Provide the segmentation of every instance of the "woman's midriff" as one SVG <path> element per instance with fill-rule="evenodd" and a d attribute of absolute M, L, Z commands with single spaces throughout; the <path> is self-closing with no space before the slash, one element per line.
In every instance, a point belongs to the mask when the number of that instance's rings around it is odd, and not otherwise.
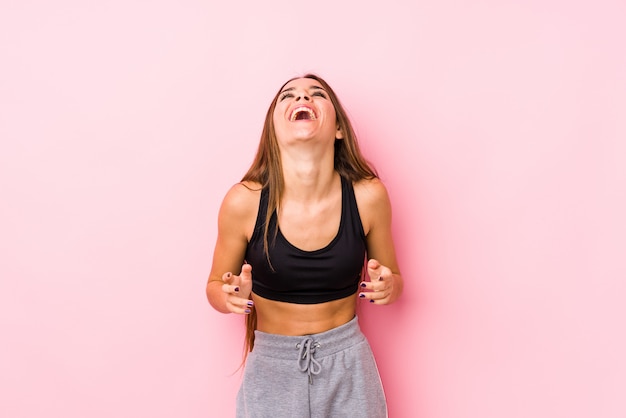
<path fill-rule="evenodd" d="M 324 332 L 349 322 L 355 316 L 356 302 L 356 295 L 352 295 L 345 298 L 318 304 L 300 304 L 281 302 L 263 298 L 253 293 L 253 296 L 257 318 L 257 329 L 262 332 L 281 335 L 296 336 L 314 334 Z"/>

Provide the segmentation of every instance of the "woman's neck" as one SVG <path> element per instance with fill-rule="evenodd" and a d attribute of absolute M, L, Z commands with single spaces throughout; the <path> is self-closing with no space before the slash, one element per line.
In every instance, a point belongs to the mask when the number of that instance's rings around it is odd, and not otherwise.
<path fill-rule="evenodd" d="M 309 200 L 317 200 L 326 196 L 332 191 L 334 182 L 337 181 L 338 174 L 334 169 L 334 163 L 323 163 L 319 161 L 303 161 L 295 162 L 288 160 L 283 162 L 284 192 L 283 198 L 293 199 L 302 201 Z"/>

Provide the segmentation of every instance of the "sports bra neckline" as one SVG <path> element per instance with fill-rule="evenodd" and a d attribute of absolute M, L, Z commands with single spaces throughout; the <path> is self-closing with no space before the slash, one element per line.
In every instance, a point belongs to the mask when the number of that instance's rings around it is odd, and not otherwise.
<path fill-rule="evenodd" d="M 278 222 L 277 212 L 275 210 L 271 217 L 276 221 L 277 231 L 277 239 L 281 239 L 284 243 L 295 250 L 304 254 L 315 254 L 330 250 L 340 238 L 344 227 L 345 219 L 345 211 L 347 206 L 345 201 L 346 197 L 346 191 L 345 189 L 347 180 L 340 176 L 341 182 L 341 202 L 340 221 L 338 229 L 330 242 L 322 247 L 314 250 L 304 250 L 293 244 L 284 236 Z"/>

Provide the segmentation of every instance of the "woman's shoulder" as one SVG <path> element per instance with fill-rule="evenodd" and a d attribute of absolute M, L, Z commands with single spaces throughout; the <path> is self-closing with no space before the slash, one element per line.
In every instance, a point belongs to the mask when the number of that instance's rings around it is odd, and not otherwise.
<path fill-rule="evenodd" d="M 222 211 L 235 216 L 240 217 L 253 214 L 256 214 L 258 207 L 262 185 L 259 183 L 247 181 L 243 181 L 233 185 L 227 192 L 223 200 L 222 207 Z"/>
<path fill-rule="evenodd" d="M 387 190 L 383 182 L 377 177 L 373 177 L 375 178 L 363 179 L 353 183 L 356 198 L 359 203 L 362 203 L 368 206 L 373 205 L 380 204 L 381 201 L 388 202 L 388 197 Z"/>
<path fill-rule="evenodd" d="M 363 179 L 354 183 L 354 192 L 363 228 L 366 235 L 377 225 L 386 224 L 386 220 L 390 217 L 391 207 L 386 187 L 379 178 L 373 178 L 371 179 Z"/>

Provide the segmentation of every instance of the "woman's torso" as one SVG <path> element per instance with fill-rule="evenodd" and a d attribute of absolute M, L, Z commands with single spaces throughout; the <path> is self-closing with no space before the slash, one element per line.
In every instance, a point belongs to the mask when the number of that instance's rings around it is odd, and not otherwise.
<path fill-rule="evenodd" d="M 257 315 L 257 329 L 263 332 L 286 335 L 303 335 L 322 332 L 343 325 L 355 316 L 357 284 L 360 280 L 365 252 L 365 235 L 357 207 L 352 182 L 337 179 L 327 198 L 314 202 L 303 203 L 283 198 L 278 215 L 274 213 L 272 227 L 278 222 L 278 235 L 268 264 L 265 254 L 260 254 L 259 227 L 263 225 L 267 193 L 257 192 L 254 200 L 260 209 L 254 220 L 246 219 L 249 242 L 247 256 L 255 261 L 245 260 L 251 263 L 254 288 L 253 298 Z M 273 229 L 269 230 L 269 241 L 273 242 Z"/>

